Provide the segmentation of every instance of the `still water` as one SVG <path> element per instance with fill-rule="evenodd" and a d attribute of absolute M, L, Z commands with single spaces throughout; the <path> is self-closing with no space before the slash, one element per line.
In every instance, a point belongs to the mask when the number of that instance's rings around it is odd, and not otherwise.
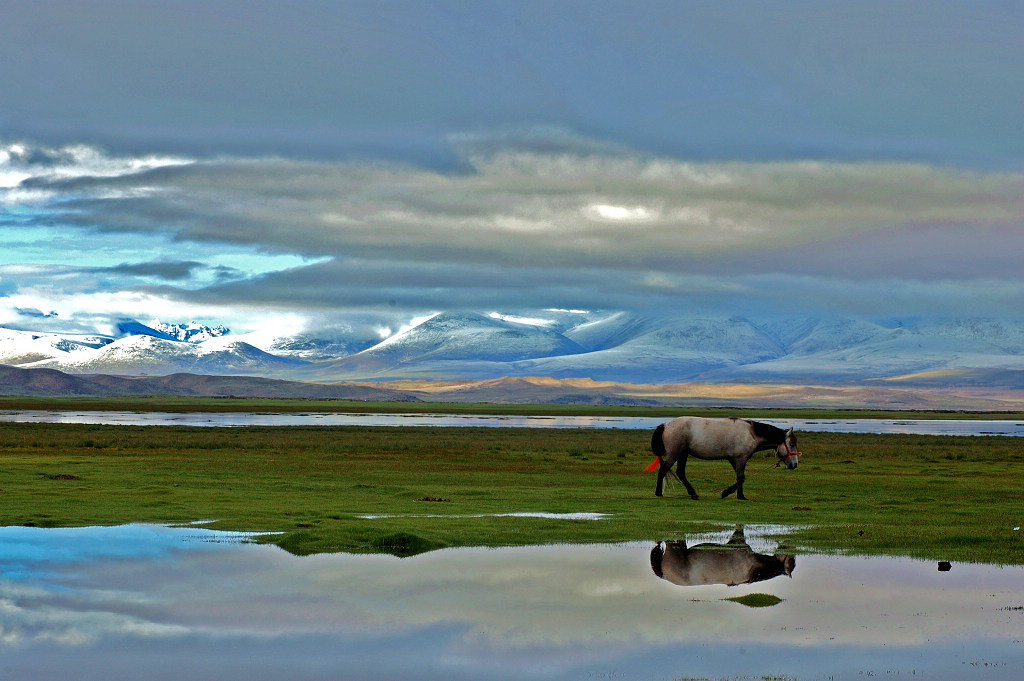
<path fill-rule="evenodd" d="M 797 555 L 785 573 L 752 584 L 682 586 L 667 577 L 680 575 L 661 559 L 657 576 L 651 554 L 656 542 L 441 550 L 411 557 L 335 554 L 297 558 L 273 546 L 250 543 L 247 536 L 189 527 L 131 526 L 74 529 L 0 528 L 0 678 L 45 680 L 175 679 L 406 679 L 643 679 L 712 678 L 857 679 L 870 678 L 1017 680 L 1024 665 L 1024 568 L 960 564 L 939 572 L 936 562 L 839 556 Z M 771 560 L 778 554 L 769 528 L 747 528 L 743 553 Z M 727 598 L 763 592 L 782 600 L 771 607 L 750 607 Z M 687 544 L 737 542 L 733 531 L 686 538 Z M 719 546 L 703 556 L 703 576 L 722 574 L 709 567 Z"/>
<path fill-rule="evenodd" d="M 291 413 L 215 412 L 177 413 L 117 411 L 71 411 L 19 410 L 15 411 L 0 411 L 0 422 L 31 422 L 161 426 L 174 425 L 208 427 L 279 426 L 442 426 L 447 427 L 470 426 L 496 427 L 652 429 L 667 419 L 663 417 L 528 416 L 490 415 L 417 414 Z M 1004 435 L 1024 437 L 1024 422 L 1009 420 L 852 419 L 832 420 L 788 419 L 765 419 L 781 427 L 793 427 L 801 431 L 856 433 L 898 433 L 952 435 Z"/>

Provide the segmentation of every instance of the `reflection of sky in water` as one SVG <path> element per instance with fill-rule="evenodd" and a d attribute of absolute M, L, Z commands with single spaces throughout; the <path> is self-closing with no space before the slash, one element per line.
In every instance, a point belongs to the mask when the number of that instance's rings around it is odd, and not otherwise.
<path fill-rule="evenodd" d="M 369 555 L 328 555 L 297 558 L 273 547 L 248 544 L 201 529 L 132 526 L 57 530 L 0 528 L 0 678 L 65 679 L 72 668 L 76 679 L 245 679 L 394 678 L 537 679 L 725 677 L 775 675 L 799 678 L 862 678 L 862 674 L 940 679 L 1016 679 L 1024 654 L 1024 568 L 961 565 L 941 574 L 933 562 L 799 555 L 793 575 L 745 586 L 679 587 L 653 576 L 648 560 L 651 543 L 438 551 L 406 559 Z M 771 593 L 785 600 L 775 607 L 754 609 L 720 599 L 755 592 Z M 771 541 L 747 530 L 756 551 L 771 551 Z M 730 533 L 699 539 L 725 542 Z"/>
<path fill-rule="evenodd" d="M 571 428 L 653 429 L 665 421 L 665 417 L 463 415 L 456 414 L 316 413 L 193 412 L 177 413 L 114 411 L 72 411 L 19 410 L 0 412 L 0 422 L 43 422 L 121 425 L 178 425 L 214 427 L 311 425 L 408 426 L 429 426 Z M 997 435 L 1024 436 L 1024 423 L 1012 420 L 908 419 L 854 419 L 834 421 L 795 419 L 766 419 L 779 427 L 793 427 L 800 431 L 852 433 L 894 433 L 950 435 Z"/>

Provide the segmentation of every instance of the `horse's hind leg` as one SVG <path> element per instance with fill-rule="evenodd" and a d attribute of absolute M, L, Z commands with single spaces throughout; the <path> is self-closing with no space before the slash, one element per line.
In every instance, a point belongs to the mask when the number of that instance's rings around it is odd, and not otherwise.
<path fill-rule="evenodd" d="M 663 459 L 659 467 L 655 494 L 658 498 L 663 496 L 663 486 L 664 480 L 668 467 Z"/>
<path fill-rule="evenodd" d="M 678 477 L 685 487 L 688 493 L 693 500 L 698 500 L 699 498 L 695 490 L 689 482 L 685 474 L 685 469 L 687 460 L 687 456 L 684 454 L 680 459 L 677 467 Z"/>
<path fill-rule="evenodd" d="M 666 454 L 664 455 L 659 454 L 660 464 L 658 472 L 655 495 L 658 497 L 663 497 L 663 485 L 666 475 L 669 474 L 672 467 L 675 463 L 675 459 Z"/>
<path fill-rule="evenodd" d="M 663 458 L 658 470 L 658 476 L 655 495 L 659 497 L 663 496 L 663 483 L 666 475 L 671 475 L 684 484 L 691 498 L 698 499 L 696 492 L 685 476 L 685 466 L 687 458 L 686 451 L 677 459 L 670 456 Z M 676 466 L 678 473 L 672 473 L 672 466 Z"/>
<path fill-rule="evenodd" d="M 657 427 L 652 435 L 651 444 L 652 451 L 658 457 L 659 467 L 655 495 L 660 498 L 663 494 L 663 486 L 664 478 L 671 464 L 667 458 L 667 452 L 664 444 L 663 437 L 665 426 L 662 424 Z"/>

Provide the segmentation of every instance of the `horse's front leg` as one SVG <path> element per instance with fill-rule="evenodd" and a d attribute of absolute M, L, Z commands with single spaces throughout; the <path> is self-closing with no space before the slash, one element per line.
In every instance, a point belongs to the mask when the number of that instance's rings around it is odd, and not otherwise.
<path fill-rule="evenodd" d="M 745 479 L 745 468 L 748 456 L 738 459 L 728 459 L 733 467 L 736 474 L 736 483 L 726 488 L 721 494 L 721 498 L 725 498 L 735 491 L 739 500 L 747 500 L 743 492 L 743 483 Z"/>

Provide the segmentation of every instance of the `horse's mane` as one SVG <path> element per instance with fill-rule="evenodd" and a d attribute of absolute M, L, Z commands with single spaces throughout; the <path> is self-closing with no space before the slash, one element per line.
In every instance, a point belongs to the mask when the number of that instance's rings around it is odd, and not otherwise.
<path fill-rule="evenodd" d="M 768 443 L 775 444 L 782 443 L 785 439 L 786 431 L 773 425 L 751 420 L 746 421 L 751 424 L 755 436 L 760 439 Z"/>

